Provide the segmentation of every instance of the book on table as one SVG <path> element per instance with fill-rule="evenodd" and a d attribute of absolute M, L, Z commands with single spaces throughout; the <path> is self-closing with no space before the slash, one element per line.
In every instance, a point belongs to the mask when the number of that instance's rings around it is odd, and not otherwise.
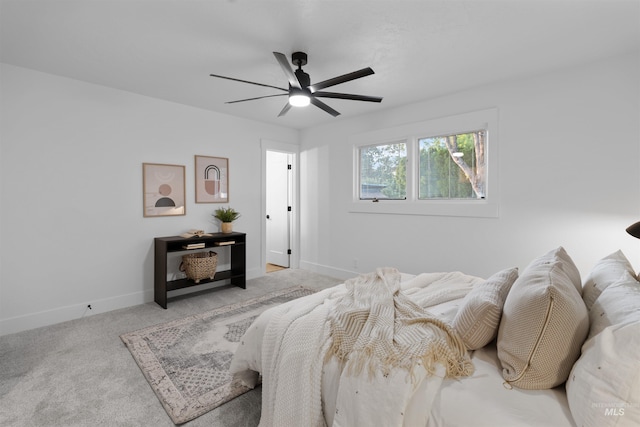
<path fill-rule="evenodd" d="M 185 245 L 183 245 L 183 248 L 186 249 L 190 250 L 193 249 L 198 249 L 205 248 L 205 243 L 203 242 L 199 242 L 201 243 L 193 243 Z"/>

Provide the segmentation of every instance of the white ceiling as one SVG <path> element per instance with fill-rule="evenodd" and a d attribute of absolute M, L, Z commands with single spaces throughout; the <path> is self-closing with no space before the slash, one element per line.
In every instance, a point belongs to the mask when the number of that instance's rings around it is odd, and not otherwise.
<path fill-rule="evenodd" d="M 0 50 L 2 62 L 201 108 L 299 129 L 426 99 L 501 80 L 510 79 L 569 66 L 640 49 L 640 0 L 426 0 L 420 1 L 234 0 L 0 0 Z M 213 73 L 287 88 L 287 80 L 271 52 L 283 52 L 288 58 L 293 51 L 305 51 L 310 59 L 304 70 L 317 82 L 370 66 L 376 74 L 326 90 L 385 97 L 381 104 L 329 99 L 324 102 L 343 114 L 336 119 L 317 108 L 292 109 L 282 118 L 277 117 L 287 97 L 270 98 L 229 105 L 225 101 L 280 93 L 273 89 L 209 77 Z"/>

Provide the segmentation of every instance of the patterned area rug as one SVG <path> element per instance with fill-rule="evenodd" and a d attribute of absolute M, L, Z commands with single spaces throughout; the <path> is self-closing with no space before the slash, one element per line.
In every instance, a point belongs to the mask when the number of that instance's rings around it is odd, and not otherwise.
<path fill-rule="evenodd" d="M 313 293 L 313 291 L 299 286 L 268 294 L 262 297 L 231 305 L 200 314 L 149 327 L 120 336 L 137 363 L 168 414 L 175 424 L 182 424 L 199 416 L 250 390 L 233 379 L 229 372 L 231 361 L 240 339 L 256 317 L 270 307 Z"/>

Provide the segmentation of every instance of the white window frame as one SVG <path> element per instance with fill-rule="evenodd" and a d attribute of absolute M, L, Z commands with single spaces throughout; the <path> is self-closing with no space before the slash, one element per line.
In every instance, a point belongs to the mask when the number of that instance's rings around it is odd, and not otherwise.
<path fill-rule="evenodd" d="M 381 145 L 404 144 L 406 148 L 407 152 L 407 174 L 409 175 L 408 167 L 410 167 L 409 163 L 409 152 L 410 146 L 406 139 L 399 139 L 399 140 L 380 142 L 382 143 L 374 143 L 364 144 L 358 145 L 355 154 L 358 158 L 357 160 L 358 170 L 355 172 L 359 175 L 357 178 L 359 182 L 358 185 L 361 185 L 360 178 L 360 149 L 363 148 L 377 146 Z M 360 190 L 361 186 L 356 188 L 357 192 L 356 197 L 360 201 Z M 383 199 L 386 201 L 396 200 L 403 201 L 407 199 Z M 406 190 L 408 195 L 409 183 L 408 182 Z M 373 201 L 370 199 L 365 199 L 362 201 Z"/>
<path fill-rule="evenodd" d="M 498 162 L 498 108 L 488 109 L 398 126 L 355 135 L 350 138 L 353 148 L 353 194 L 349 212 L 364 213 L 451 216 L 497 218 L 499 213 Z M 418 174 L 419 168 L 418 139 L 431 136 L 462 133 L 486 128 L 487 134 L 485 152 L 486 168 L 486 194 L 484 199 L 418 199 Z M 359 151 L 361 147 L 388 143 L 404 141 L 407 145 L 407 200 L 360 200 L 360 164 Z"/>

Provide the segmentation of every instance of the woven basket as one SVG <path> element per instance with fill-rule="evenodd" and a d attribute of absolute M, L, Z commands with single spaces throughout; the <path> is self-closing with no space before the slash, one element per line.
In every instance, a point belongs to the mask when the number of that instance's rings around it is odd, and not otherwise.
<path fill-rule="evenodd" d="M 203 279 L 213 279 L 215 275 L 217 264 L 217 253 L 210 251 L 208 252 L 201 252 L 183 255 L 179 269 L 186 273 L 188 279 L 194 280 L 197 284 Z"/>

